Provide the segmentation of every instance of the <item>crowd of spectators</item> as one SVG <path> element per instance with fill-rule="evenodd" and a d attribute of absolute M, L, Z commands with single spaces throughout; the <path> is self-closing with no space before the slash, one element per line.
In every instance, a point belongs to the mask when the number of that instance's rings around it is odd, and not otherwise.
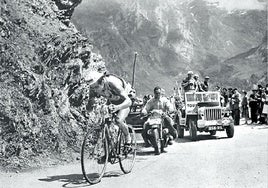
<path fill-rule="evenodd" d="M 222 106 L 226 107 L 230 110 L 232 111 L 232 115 L 234 119 L 234 124 L 239 126 L 240 122 L 240 118 L 244 120 L 245 124 L 267 124 L 268 104 L 268 83 L 265 88 L 261 85 L 253 85 L 252 91 L 248 91 L 242 90 L 239 92 L 237 88 L 220 88 L 218 85 L 215 90 L 216 90 L 220 91 L 221 95 L 221 102 Z M 248 120 L 250 119 L 251 121 Z"/>

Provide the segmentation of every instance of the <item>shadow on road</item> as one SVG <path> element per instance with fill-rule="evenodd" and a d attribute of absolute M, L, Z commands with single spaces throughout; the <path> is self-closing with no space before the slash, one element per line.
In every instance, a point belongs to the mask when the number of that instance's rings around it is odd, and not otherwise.
<path fill-rule="evenodd" d="M 197 141 L 192 141 L 190 136 L 185 136 L 184 138 L 180 138 L 176 139 L 177 144 L 178 143 L 182 143 L 195 142 L 209 140 L 217 140 L 224 139 L 228 139 L 228 137 L 220 137 L 216 135 L 212 136 L 213 135 L 197 135 Z"/>
<path fill-rule="evenodd" d="M 253 129 L 256 129 L 254 128 L 259 129 L 268 129 L 268 125 L 264 124 L 246 124 L 248 125 L 243 125 L 249 127 Z"/>
<path fill-rule="evenodd" d="M 39 180 L 39 181 L 43 181 L 50 182 L 57 181 L 65 183 L 65 184 L 62 185 L 62 187 L 75 188 L 91 186 L 89 183 L 87 183 L 82 174 L 70 174 L 68 175 L 62 175 L 50 176 L 46 178 L 40 179 Z M 125 174 L 120 171 L 108 171 L 104 174 L 103 178 L 118 177 Z"/>
<path fill-rule="evenodd" d="M 155 155 L 153 148 L 152 149 L 151 151 L 139 151 L 135 154 L 138 156 L 142 156 Z"/>
<path fill-rule="evenodd" d="M 89 184 L 86 183 L 82 174 L 70 174 L 66 175 L 62 175 L 50 176 L 46 178 L 40 179 L 39 180 L 39 181 L 43 181 L 50 182 L 57 181 L 65 183 L 65 184 L 61 186 L 64 187 L 75 188 L 88 186 Z"/>

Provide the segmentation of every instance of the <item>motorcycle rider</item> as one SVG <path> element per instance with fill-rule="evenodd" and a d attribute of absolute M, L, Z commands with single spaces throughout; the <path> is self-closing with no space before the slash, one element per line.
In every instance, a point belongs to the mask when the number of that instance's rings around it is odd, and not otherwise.
<path fill-rule="evenodd" d="M 204 82 L 202 84 L 202 88 L 204 91 L 208 91 L 209 89 L 209 85 L 208 81 L 209 83 L 209 78 L 211 77 L 207 76 L 206 75 Z"/>
<path fill-rule="evenodd" d="M 161 110 L 165 113 L 174 111 L 174 110 L 169 100 L 165 97 L 161 96 L 162 94 L 162 89 L 158 86 L 154 88 L 154 98 L 150 99 L 146 104 L 142 110 L 141 114 L 144 115 L 148 114 L 150 111 L 151 113 L 155 110 Z M 173 127 L 174 123 L 171 117 L 169 117 L 166 113 L 164 116 L 164 124 L 169 130 L 170 136 L 171 134 L 168 144 L 172 145 L 170 144 L 174 143 L 171 141 L 176 138 L 177 138 L 177 132 L 175 128 Z M 145 147 L 149 147 L 150 145 L 148 141 L 147 134 L 148 129 L 147 122 L 146 123 L 145 121 L 143 130 L 142 135 L 143 138 L 145 143 Z"/>

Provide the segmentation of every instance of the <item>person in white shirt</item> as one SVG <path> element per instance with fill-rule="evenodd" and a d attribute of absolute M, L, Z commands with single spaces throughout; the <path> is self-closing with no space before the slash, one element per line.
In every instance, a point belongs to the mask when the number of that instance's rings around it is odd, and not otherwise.
<path fill-rule="evenodd" d="M 174 123 L 171 117 L 169 117 L 167 113 L 175 111 L 172 105 L 169 100 L 165 97 L 162 97 L 162 92 L 161 88 L 157 86 L 157 87 L 154 88 L 154 98 L 150 99 L 146 104 L 141 113 L 144 115 L 149 114 L 147 113 L 152 112 L 155 110 L 162 110 L 165 114 L 164 121 L 165 125 L 169 130 L 170 135 L 174 138 L 172 138 L 170 139 L 169 144 L 172 144 L 172 139 L 178 138 L 177 137 L 177 132 L 175 128 L 173 127 Z M 146 135 L 148 129 L 145 122 L 144 130 L 143 131 L 142 136 L 144 140 L 145 144 L 146 147 L 151 145 L 148 143 L 148 139 Z"/>

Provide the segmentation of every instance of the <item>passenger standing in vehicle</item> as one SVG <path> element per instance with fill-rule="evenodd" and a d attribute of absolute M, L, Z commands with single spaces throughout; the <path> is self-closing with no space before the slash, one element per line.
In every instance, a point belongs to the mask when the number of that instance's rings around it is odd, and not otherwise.
<path fill-rule="evenodd" d="M 188 71 L 187 76 L 182 82 L 181 86 L 183 87 L 184 91 L 184 92 L 193 91 L 195 90 L 195 85 L 194 87 L 195 81 L 193 77 L 193 73 L 192 71 Z"/>
<path fill-rule="evenodd" d="M 202 88 L 204 91 L 208 91 L 209 89 L 209 85 L 208 80 L 209 82 L 209 76 L 206 76 L 204 82 L 203 84 L 202 82 Z"/>
<path fill-rule="evenodd" d="M 194 83 L 195 89 L 195 91 L 199 92 L 203 92 L 204 91 L 202 87 L 201 82 L 200 82 L 198 74 L 194 74 L 193 78 L 195 79 L 195 85 Z"/>

